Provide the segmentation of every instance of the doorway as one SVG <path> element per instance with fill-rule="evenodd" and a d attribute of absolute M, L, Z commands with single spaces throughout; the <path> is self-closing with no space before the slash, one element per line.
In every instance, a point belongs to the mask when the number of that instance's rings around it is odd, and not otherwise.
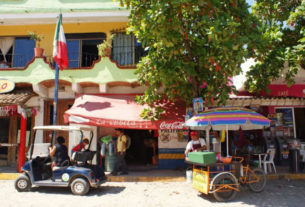
<path fill-rule="evenodd" d="M 300 139 L 302 141 L 300 142 L 305 142 L 305 129 L 304 125 L 305 121 L 305 108 L 295 108 L 294 110 L 295 120 L 296 134 L 296 138 Z"/>
<path fill-rule="evenodd" d="M 158 140 L 158 139 L 153 137 L 153 131 L 149 130 L 124 130 L 125 134 L 131 137 L 131 144 L 129 148 L 127 149 L 126 154 L 126 162 L 130 168 L 136 167 L 147 166 L 151 166 L 155 163 L 153 159 L 157 156 Z"/>
<path fill-rule="evenodd" d="M 9 117 L 1 117 L 0 120 L 0 144 L 3 144 L 4 146 L 0 146 L 0 166 L 4 166 L 8 165 L 8 146 L 5 146 L 4 144 L 8 144 L 9 142 L 9 121 L 10 123 Z"/>
<path fill-rule="evenodd" d="M 65 111 L 69 109 L 73 105 L 74 101 L 74 99 L 68 99 L 66 100 L 58 100 L 57 107 L 57 125 L 65 125 L 63 116 Z M 53 100 L 49 100 L 44 102 L 44 125 L 53 125 Z M 65 139 L 65 145 L 68 146 L 69 146 L 69 141 L 68 136 L 69 138 L 69 132 L 65 131 L 57 131 L 56 137 L 57 136 L 63 136 Z M 51 132 L 44 132 L 44 142 L 50 142 L 50 141 L 51 135 L 50 137 Z"/>

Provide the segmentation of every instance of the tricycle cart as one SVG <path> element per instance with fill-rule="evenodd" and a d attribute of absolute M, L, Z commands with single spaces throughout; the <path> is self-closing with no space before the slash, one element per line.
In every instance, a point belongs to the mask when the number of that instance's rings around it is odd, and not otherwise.
<path fill-rule="evenodd" d="M 232 200 L 240 190 L 240 185 L 248 185 L 251 190 L 255 192 L 260 192 L 264 190 L 266 183 L 266 175 L 262 169 L 258 168 L 251 169 L 248 165 L 244 166 L 242 165 L 243 159 L 242 157 L 233 157 L 234 161 L 228 164 L 221 163 L 207 164 L 209 165 L 187 161 L 186 162 L 193 165 L 193 188 L 207 195 L 212 193 L 216 200 L 221 202 L 228 201 Z"/>

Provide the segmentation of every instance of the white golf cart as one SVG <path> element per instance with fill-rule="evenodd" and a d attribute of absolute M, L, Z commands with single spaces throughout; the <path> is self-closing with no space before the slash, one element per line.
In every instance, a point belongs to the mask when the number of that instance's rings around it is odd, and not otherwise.
<path fill-rule="evenodd" d="M 78 137 L 80 137 L 80 143 L 82 142 L 85 130 L 90 133 L 90 139 L 88 150 L 92 142 L 93 132 L 90 127 L 80 126 L 36 126 L 34 129 L 34 138 L 32 142 L 27 161 L 22 168 L 22 174 L 15 180 L 15 188 L 20 192 L 31 190 L 32 185 L 37 186 L 47 186 L 70 187 L 73 194 L 78 195 L 86 195 L 91 187 L 97 187 L 106 181 L 106 178 L 103 169 L 98 165 L 91 164 L 93 157 L 98 158 L 99 154 L 95 151 L 76 151 L 73 162 L 68 162 L 61 164 L 63 165 L 52 169 L 51 165 L 53 161 L 49 155 L 49 147 L 54 145 L 55 143 L 53 139 L 48 143 L 35 143 L 36 135 L 40 134 L 42 137 L 45 131 L 53 132 L 56 131 L 66 131 L 73 132 Z M 41 129 L 43 133 L 36 133 Z"/>

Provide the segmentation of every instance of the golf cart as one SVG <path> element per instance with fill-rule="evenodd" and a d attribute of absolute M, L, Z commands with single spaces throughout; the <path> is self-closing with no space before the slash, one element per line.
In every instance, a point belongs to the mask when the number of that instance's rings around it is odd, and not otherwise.
<path fill-rule="evenodd" d="M 93 136 L 93 132 L 90 127 L 80 126 L 36 126 L 34 129 L 34 138 L 30 148 L 27 161 L 22 168 L 22 173 L 15 181 L 15 188 L 20 192 L 21 192 L 30 190 L 32 185 L 39 186 L 70 187 L 73 194 L 78 195 L 86 195 L 91 187 L 97 187 L 106 181 L 106 178 L 102 168 L 97 165 L 92 164 L 93 157 L 98 158 L 99 154 L 95 151 L 79 151 L 75 152 L 73 162 L 65 162 L 60 166 L 52 167 L 52 159 L 49 155 L 49 147 L 52 146 L 56 143 L 53 136 L 49 143 L 35 143 L 36 136 L 39 134 L 45 134 L 45 132 L 64 131 L 72 132 L 73 133 L 80 138 L 80 144 L 83 139 L 83 135 L 85 131 L 90 132 L 90 139 L 88 149 L 90 148 Z M 43 133 L 36 133 L 41 130 Z"/>

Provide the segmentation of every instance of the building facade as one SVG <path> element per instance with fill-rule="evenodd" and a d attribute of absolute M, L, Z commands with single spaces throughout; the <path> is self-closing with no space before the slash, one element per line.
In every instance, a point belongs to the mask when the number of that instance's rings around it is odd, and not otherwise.
<path fill-rule="evenodd" d="M 31 128 L 36 125 L 47 125 L 52 124 L 53 112 L 55 65 L 52 56 L 54 33 L 58 14 L 63 13 L 63 26 L 67 43 L 69 62 L 69 68 L 59 72 L 57 124 L 69 124 L 64 121 L 64 113 L 73 106 L 76 97 L 82 94 L 127 94 L 131 95 L 142 94 L 146 88 L 137 83 L 135 72 L 136 65 L 145 52 L 133 34 L 126 34 L 129 11 L 119 6 L 119 3 L 111 0 L 98 2 L 81 0 L 71 2 L 62 0 L 46 1 L 38 0 L 18 1 L 11 2 L 0 1 L 0 14 L 1 19 L 0 30 L 0 79 L 13 82 L 15 88 L 9 92 L 5 91 L 1 93 L 0 114 L 0 123 L 2 135 L 0 139 L 0 165 L 16 165 L 18 158 L 18 152 L 20 128 L 19 124 L 20 114 L 17 110 L 17 106 L 27 113 L 26 142 L 26 148 L 28 148 L 33 135 Z M 144 136 L 152 137 L 151 128 L 147 128 L 146 132 L 140 131 L 135 127 L 128 132 L 136 137 L 134 145 L 138 146 L 133 153 L 141 153 L 140 158 L 146 155 L 140 148 L 146 143 L 138 137 Z M 111 34 L 115 34 L 111 43 L 111 52 L 108 56 L 100 57 L 97 45 L 110 40 Z M 175 149 L 175 156 L 160 156 L 160 159 L 165 159 L 168 166 L 168 157 L 175 164 L 178 158 L 181 165 L 184 158 L 182 149 L 185 145 L 185 140 L 175 148 L 180 148 L 178 157 Z M 97 145 L 98 138 L 113 132 L 113 128 L 101 126 L 95 124 L 95 141 Z M 67 137 L 66 142 L 70 149 L 79 141 L 67 134 L 61 134 Z M 30 38 L 29 31 L 42 37 L 40 43 Z M 34 55 L 34 48 L 40 46 L 44 51 L 42 56 Z M 42 133 L 36 142 L 47 140 L 49 136 Z M 142 161 L 132 160 L 130 161 L 143 164 L 149 160 Z M 174 130 L 169 127 L 164 130 Z M 163 126 L 172 126 L 167 123 Z"/>

